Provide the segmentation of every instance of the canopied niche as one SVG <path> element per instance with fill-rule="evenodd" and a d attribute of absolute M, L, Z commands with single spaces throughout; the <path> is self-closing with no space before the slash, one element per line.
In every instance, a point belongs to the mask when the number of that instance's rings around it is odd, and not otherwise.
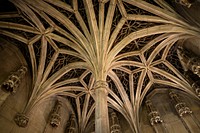
<path fill-rule="evenodd" d="M 174 133 L 179 132 L 186 133 L 190 132 L 192 133 L 196 133 L 200 131 L 200 122 L 199 124 L 200 114 L 198 110 L 198 109 L 200 105 L 198 101 L 187 94 L 181 91 L 175 90 L 177 89 L 167 88 L 158 88 L 154 90 L 146 97 L 145 102 L 146 100 L 146 105 L 144 104 L 141 109 L 140 117 L 140 121 L 141 131 L 142 132 L 146 133 L 148 130 L 148 133 Z M 153 111 L 156 115 L 151 115 Z M 150 106 L 151 105 L 151 110 L 150 112 L 149 110 Z M 149 103 L 150 100 L 151 104 Z M 155 119 L 158 118 L 159 116 L 159 119 Z"/>

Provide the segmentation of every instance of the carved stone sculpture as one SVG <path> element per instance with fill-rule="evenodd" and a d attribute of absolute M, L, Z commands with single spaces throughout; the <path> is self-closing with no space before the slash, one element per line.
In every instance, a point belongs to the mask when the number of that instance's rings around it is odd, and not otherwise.
<path fill-rule="evenodd" d="M 190 77 L 188 73 L 185 73 L 184 75 L 186 79 L 190 84 L 193 89 L 196 93 L 197 96 L 200 97 L 200 82 L 199 84 L 200 80 L 194 82 Z"/>
<path fill-rule="evenodd" d="M 181 46 L 179 46 L 177 50 L 177 53 L 180 61 L 183 67 L 184 71 L 186 71 L 191 70 L 192 72 L 200 77 L 200 58 L 193 54 L 192 52 L 188 51 Z"/>
<path fill-rule="evenodd" d="M 175 2 L 187 7 L 190 8 L 191 6 L 196 0 L 175 0 Z"/>
<path fill-rule="evenodd" d="M 196 93 L 199 98 L 200 96 L 200 86 L 198 85 L 194 82 L 192 85 L 192 86 L 195 90 Z"/>
<path fill-rule="evenodd" d="M 172 91 L 170 91 L 169 94 L 174 103 L 175 107 L 176 110 L 180 117 L 181 116 L 182 116 L 186 114 L 191 114 L 192 112 L 189 107 L 187 107 L 185 102 L 183 102 L 177 94 Z"/>
<path fill-rule="evenodd" d="M 68 122 L 68 126 L 66 132 L 67 133 L 75 133 L 76 129 L 76 121 L 75 114 L 71 114 L 70 118 Z"/>
<path fill-rule="evenodd" d="M 121 126 L 120 126 L 118 118 L 115 112 L 112 110 L 111 115 L 111 129 L 110 127 L 111 133 L 121 133 Z"/>
<path fill-rule="evenodd" d="M 5 80 L 1 86 L 2 90 L 6 91 L 7 92 L 15 93 L 16 91 L 16 90 L 20 84 L 21 80 L 21 79 L 25 74 L 27 70 L 28 69 L 24 66 L 21 67 L 21 68 L 12 74 Z"/>
<path fill-rule="evenodd" d="M 20 127 L 26 128 L 25 127 L 27 126 L 29 119 L 27 115 L 26 117 L 26 115 L 22 113 L 18 113 L 18 115 L 17 113 L 14 119 L 15 123 Z"/>
<path fill-rule="evenodd" d="M 160 116 L 158 111 L 157 111 L 155 107 L 150 100 L 147 100 L 146 103 L 147 109 L 149 114 L 148 114 L 150 121 L 151 125 L 153 126 L 155 124 L 162 123 L 163 121 Z"/>
<path fill-rule="evenodd" d="M 50 125 L 53 127 L 58 127 L 60 125 L 61 119 L 61 107 L 62 105 L 60 101 L 56 101 L 55 105 L 50 116 Z"/>

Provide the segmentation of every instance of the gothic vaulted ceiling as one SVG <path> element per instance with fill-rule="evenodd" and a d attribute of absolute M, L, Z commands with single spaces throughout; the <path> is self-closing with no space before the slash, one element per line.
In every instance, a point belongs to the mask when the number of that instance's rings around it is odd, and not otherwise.
<path fill-rule="evenodd" d="M 95 107 L 95 96 L 93 86 L 96 81 L 107 81 L 109 86 L 108 91 L 108 100 L 109 106 L 122 114 L 130 124 L 132 130 L 136 130 L 139 118 L 139 109 L 145 96 L 153 89 L 160 86 L 167 86 L 182 90 L 194 96 L 194 91 L 187 81 L 183 78 L 182 73 L 183 71 L 177 56 L 176 50 L 177 46 L 175 42 L 193 37 L 200 37 L 199 28 L 191 26 L 188 21 L 181 16 L 166 2 L 162 0 L 10 0 L 17 7 L 18 13 L 5 13 L 0 16 L 0 33 L 3 37 L 13 41 L 23 50 L 32 73 L 32 91 L 25 109 L 27 113 L 40 102 L 52 96 L 61 95 L 70 99 L 76 112 L 80 129 L 84 131 L 87 123 Z"/>

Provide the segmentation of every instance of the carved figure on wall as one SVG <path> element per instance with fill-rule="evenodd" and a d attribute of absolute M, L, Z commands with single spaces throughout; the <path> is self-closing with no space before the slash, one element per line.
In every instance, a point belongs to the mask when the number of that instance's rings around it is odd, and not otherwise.
<path fill-rule="evenodd" d="M 50 125 L 53 127 L 58 127 L 60 125 L 61 119 L 61 109 L 62 105 L 60 101 L 56 101 L 55 106 L 53 108 L 52 112 L 50 116 Z"/>
<path fill-rule="evenodd" d="M 186 71 L 191 70 L 192 72 L 200 77 L 200 58 L 195 55 L 191 52 L 185 49 L 181 46 L 179 46 L 177 50 L 177 53 L 180 61 L 185 72 Z"/>
<path fill-rule="evenodd" d="M 191 86 L 195 92 L 198 97 L 200 97 L 200 80 L 194 81 L 193 80 L 187 72 L 185 73 L 184 74 L 184 75 L 186 79 L 188 82 L 188 84 L 189 82 Z"/>
<path fill-rule="evenodd" d="M 21 82 L 22 77 L 24 76 L 27 70 L 27 67 L 23 66 L 20 68 L 20 69 L 13 73 L 5 80 L 1 86 L 2 90 L 6 91 L 7 92 L 16 93 L 16 91 L 19 86 Z"/>
<path fill-rule="evenodd" d="M 151 125 L 153 126 L 155 124 L 162 123 L 163 121 L 161 118 L 159 113 L 155 107 L 150 100 L 147 100 L 146 103 L 148 114 L 150 121 Z"/>
<path fill-rule="evenodd" d="M 119 120 L 116 113 L 112 110 L 111 115 L 111 126 L 110 131 L 111 129 L 111 133 L 121 133 L 121 127 L 119 121 Z"/>
<path fill-rule="evenodd" d="M 186 114 L 191 114 L 192 112 L 189 107 L 187 107 L 186 103 L 182 101 L 178 95 L 172 91 L 170 89 L 169 94 L 174 103 L 174 106 L 176 110 L 180 117 L 181 115 L 181 117 Z"/>

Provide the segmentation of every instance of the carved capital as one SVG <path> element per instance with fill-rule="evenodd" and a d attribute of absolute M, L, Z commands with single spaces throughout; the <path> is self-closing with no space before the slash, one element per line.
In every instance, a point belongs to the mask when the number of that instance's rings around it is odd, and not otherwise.
<path fill-rule="evenodd" d="M 150 122 L 152 126 L 155 124 L 162 123 L 163 121 L 160 116 L 159 112 L 157 111 L 155 107 L 150 100 L 147 100 L 146 103 L 147 109 L 149 114 L 148 114 Z"/>
<path fill-rule="evenodd" d="M 108 87 L 108 83 L 105 81 L 100 80 L 98 81 L 94 84 L 94 89 L 97 90 L 101 90 L 106 92 L 107 95 L 108 93 L 107 89 Z"/>
<path fill-rule="evenodd" d="M 20 113 L 16 114 L 16 116 L 14 118 L 15 123 L 20 127 L 26 128 L 25 127 L 27 126 L 29 119 L 29 117 L 22 113 Z"/>
<path fill-rule="evenodd" d="M 94 86 L 95 89 L 102 88 L 108 88 L 108 83 L 105 81 L 100 80 L 96 82 Z"/>
<path fill-rule="evenodd" d="M 61 119 L 61 107 L 62 105 L 60 101 L 57 101 L 50 116 L 50 125 L 53 127 L 58 127 L 60 125 Z"/>

